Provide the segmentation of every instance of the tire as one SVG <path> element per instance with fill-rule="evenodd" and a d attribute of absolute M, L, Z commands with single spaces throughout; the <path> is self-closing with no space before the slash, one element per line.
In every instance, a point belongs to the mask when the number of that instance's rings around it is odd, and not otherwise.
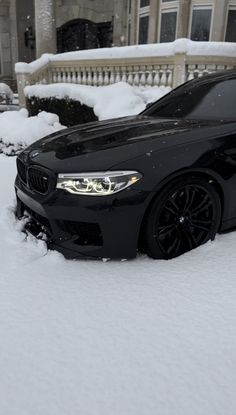
<path fill-rule="evenodd" d="M 142 238 L 144 250 L 149 256 L 155 259 L 172 259 L 201 245 L 210 240 L 214 239 L 220 225 L 221 215 L 221 203 L 219 195 L 213 184 L 204 178 L 189 176 L 191 177 L 183 176 L 169 183 L 156 198 L 152 204 L 148 212 L 144 224 Z"/>

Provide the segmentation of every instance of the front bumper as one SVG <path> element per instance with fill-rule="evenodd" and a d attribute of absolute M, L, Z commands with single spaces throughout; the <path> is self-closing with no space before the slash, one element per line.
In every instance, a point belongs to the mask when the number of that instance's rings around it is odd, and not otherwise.
<path fill-rule="evenodd" d="M 109 258 L 135 258 L 137 251 L 140 228 L 145 211 L 152 197 L 151 193 L 137 190 L 129 188 L 112 196 L 104 197 L 81 196 L 73 195 L 61 190 L 56 190 L 46 197 L 43 197 L 30 191 L 21 181 L 17 175 L 15 185 L 17 200 L 17 215 L 20 219 L 24 214 L 24 210 L 28 212 L 34 224 L 43 228 L 47 235 L 47 242 L 50 249 L 55 249 L 62 253 L 66 258 L 77 258 L 86 256 L 90 257 Z M 32 229 L 38 229 L 34 225 Z"/>

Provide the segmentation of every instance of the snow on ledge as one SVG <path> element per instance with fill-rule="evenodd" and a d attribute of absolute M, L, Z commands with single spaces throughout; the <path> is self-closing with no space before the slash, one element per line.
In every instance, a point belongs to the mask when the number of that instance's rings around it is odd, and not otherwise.
<path fill-rule="evenodd" d="M 173 42 L 143 45 L 139 45 L 120 47 L 106 48 L 69 52 L 55 55 L 51 54 L 44 54 L 37 60 L 29 64 L 20 62 L 15 65 L 15 70 L 17 74 L 26 73 L 30 74 L 51 62 L 60 61 L 72 61 L 104 59 L 118 59 L 131 58 L 154 57 L 163 57 L 172 56 L 176 54 L 185 54 L 195 56 L 211 56 L 236 57 L 236 43 L 230 42 L 195 42 L 185 38 L 181 39 L 178 39 Z"/>

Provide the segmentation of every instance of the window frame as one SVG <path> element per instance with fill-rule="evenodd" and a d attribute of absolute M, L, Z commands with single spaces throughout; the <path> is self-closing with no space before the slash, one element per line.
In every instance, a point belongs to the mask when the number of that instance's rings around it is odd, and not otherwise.
<path fill-rule="evenodd" d="M 191 41 L 191 36 L 193 17 L 193 11 L 196 10 L 211 10 L 211 19 L 209 31 L 209 37 L 208 42 L 212 41 L 212 35 L 215 10 L 215 2 L 211 1 L 210 1 L 206 4 L 204 0 L 200 0 L 196 1 L 193 1 L 191 5 L 190 15 L 188 33 L 188 37 Z"/>
<path fill-rule="evenodd" d="M 149 6 L 141 7 L 141 0 L 138 0 L 138 16 L 137 23 L 136 40 L 136 44 L 139 44 L 139 36 L 140 22 L 140 18 L 143 17 L 149 17 L 149 23 L 150 21 L 150 3 Z M 150 36 L 147 36 L 147 45 L 148 43 L 148 37 Z"/>
<path fill-rule="evenodd" d="M 159 9 L 158 23 L 158 27 L 157 42 L 160 43 L 161 33 L 161 27 L 162 17 L 162 13 L 167 13 L 176 12 L 177 14 L 176 22 L 175 37 L 175 41 L 176 39 L 177 29 L 178 25 L 179 13 L 179 1 L 177 0 L 172 0 L 174 1 L 165 2 L 161 2 Z"/>
<path fill-rule="evenodd" d="M 224 35 L 224 40 L 226 43 L 226 38 L 228 22 L 229 13 L 232 9 L 232 11 L 236 11 L 236 0 L 232 1 L 232 0 L 227 4 L 226 18 L 225 22 Z"/>
<path fill-rule="evenodd" d="M 3 70 L 3 49 L 1 43 L 0 46 L 0 75 L 2 76 L 4 75 Z"/>
<path fill-rule="evenodd" d="M 131 22 L 132 6 L 132 0 L 130 0 L 128 1 L 127 12 L 127 27 L 126 38 L 127 42 L 126 43 L 127 45 L 131 45 L 131 30 L 132 30 L 131 26 Z M 130 31 L 129 29 L 130 27 Z"/>

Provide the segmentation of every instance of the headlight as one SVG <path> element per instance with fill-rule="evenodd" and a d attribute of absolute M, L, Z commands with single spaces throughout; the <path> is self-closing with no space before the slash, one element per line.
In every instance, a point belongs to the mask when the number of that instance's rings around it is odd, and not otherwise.
<path fill-rule="evenodd" d="M 98 196 L 104 196 L 116 193 L 123 190 L 128 187 L 140 180 L 142 176 L 139 172 L 133 171 L 109 171 L 105 172 L 84 173 L 76 174 L 59 174 L 57 182 L 57 188 L 65 190 L 73 194 L 83 195 Z"/>

